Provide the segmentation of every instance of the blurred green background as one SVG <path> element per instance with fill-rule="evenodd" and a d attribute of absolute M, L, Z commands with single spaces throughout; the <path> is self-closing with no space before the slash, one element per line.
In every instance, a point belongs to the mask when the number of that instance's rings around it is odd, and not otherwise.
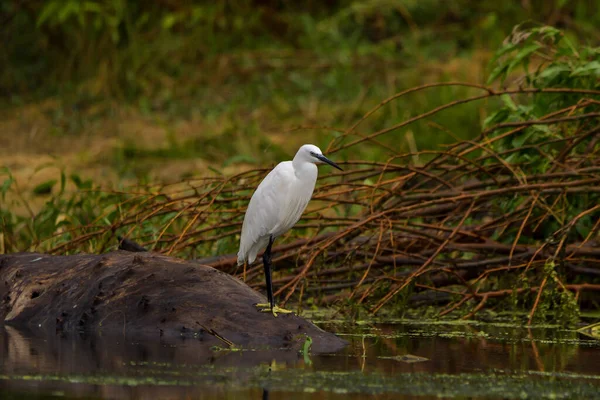
<path fill-rule="evenodd" d="M 323 147 L 373 107 L 394 93 L 427 83 L 449 81 L 485 82 L 489 74 L 488 61 L 517 23 L 546 24 L 561 28 L 574 43 L 596 45 L 600 40 L 600 6 L 597 1 L 533 0 L 512 1 L 426 0 L 307 1 L 245 0 L 227 1 L 159 0 L 153 1 L 111 0 L 5 0 L 0 3 L 0 146 L 0 165 L 8 168 L 22 189 L 47 181 L 59 169 L 74 172 L 108 187 L 135 182 L 170 181 L 209 174 L 228 174 L 259 165 L 267 166 L 292 156 L 300 144 L 311 142 Z M 429 149 L 478 134 L 491 105 L 482 101 L 457 107 L 381 138 L 383 142 L 401 152 Z M 453 87 L 426 90 L 394 101 L 359 126 L 363 134 L 387 127 L 432 108 L 474 93 L 471 89 Z M 336 153 L 336 159 L 387 159 L 384 150 L 366 145 L 349 153 Z"/>

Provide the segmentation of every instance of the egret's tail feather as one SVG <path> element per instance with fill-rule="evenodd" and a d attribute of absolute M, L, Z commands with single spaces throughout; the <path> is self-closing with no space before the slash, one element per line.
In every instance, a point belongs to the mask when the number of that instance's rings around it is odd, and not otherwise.
<path fill-rule="evenodd" d="M 239 253 L 238 252 L 237 265 L 237 266 L 241 266 L 245 263 L 245 259 L 243 255 Z"/>

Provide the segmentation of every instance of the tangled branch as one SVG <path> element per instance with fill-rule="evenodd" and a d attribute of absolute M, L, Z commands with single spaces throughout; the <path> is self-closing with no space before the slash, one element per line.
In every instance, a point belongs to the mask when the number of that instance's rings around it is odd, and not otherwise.
<path fill-rule="evenodd" d="M 557 297 L 574 295 L 578 301 L 585 301 L 583 294 L 600 292 L 600 250 L 598 246 L 600 182 L 598 91 L 567 88 L 496 90 L 490 87 L 459 83 L 443 83 L 410 89 L 388 98 L 330 143 L 327 153 L 346 152 L 365 142 L 390 150 L 390 143 L 383 140 L 390 135 L 401 135 L 401 128 L 458 105 L 493 97 L 567 94 L 581 97 L 573 104 L 538 118 L 497 123 L 483 130 L 476 139 L 459 142 L 443 150 L 391 154 L 387 162 L 351 161 L 344 164 L 344 171 L 320 177 L 312 203 L 297 227 L 273 249 L 277 271 L 274 282 L 282 299 L 300 301 L 308 295 L 318 304 L 365 304 L 373 314 L 406 300 L 415 304 L 445 302 L 443 315 L 461 310 L 469 318 L 487 307 L 494 307 L 499 299 L 527 305 L 531 320 L 544 304 L 566 304 Z M 234 254 L 249 195 L 268 171 L 257 168 L 231 177 L 192 180 L 130 193 L 116 193 L 125 199 L 90 223 L 64 230 L 41 244 L 55 253 L 82 251 L 93 241 L 101 252 L 114 246 L 116 234 L 134 239 L 154 251 L 191 258 L 238 276 L 257 288 L 263 286 L 261 265 L 241 271 L 236 265 Z M 449 103 L 367 136 L 357 130 L 361 122 L 392 101 L 415 92 L 452 85 L 476 88 L 484 93 Z M 423 165 L 412 165 L 413 160 L 429 160 Z M 110 224 L 102 223 L 111 215 Z M 159 224 L 160 230 L 148 228 Z"/>

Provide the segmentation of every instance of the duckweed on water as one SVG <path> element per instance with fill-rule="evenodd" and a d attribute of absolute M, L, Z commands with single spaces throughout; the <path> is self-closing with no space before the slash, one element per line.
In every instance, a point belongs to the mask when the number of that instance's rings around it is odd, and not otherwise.
<path fill-rule="evenodd" d="M 395 327 L 386 331 L 382 331 L 381 325 L 376 326 L 365 324 L 358 325 L 351 333 L 340 333 L 339 335 L 347 338 L 358 337 L 371 338 L 394 339 L 406 337 L 419 338 L 431 338 L 436 337 L 450 339 L 487 339 L 509 344 L 534 342 L 548 344 L 568 344 L 580 346 L 590 346 L 595 347 L 600 345 L 600 343 L 593 335 L 587 334 L 590 339 L 582 338 L 580 334 L 585 334 L 584 328 L 577 330 L 564 328 L 554 325 L 536 325 L 525 327 L 521 325 L 506 323 L 486 323 L 475 321 L 446 321 L 424 320 L 408 320 L 388 319 L 383 322 L 384 326 Z"/>
<path fill-rule="evenodd" d="M 101 385 L 136 386 L 146 385 L 161 386 L 192 386 L 200 384 L 216 386 L 225 386 L 230 390 L 244 390 L 250 388 L 264 388 L 270 391 L 293 392 L 317 392 L 378 394 L 385 393 L 394 393 L 419 396 L 434 395 L 441 397 L 477 397 L 484 396 L 488 398 L 552 398 L 559 399 L 582 398 L 591 399 L 600 397 L 600 377 L 587 375 L 542 373 L 537 372 L 517 374 L 498 372 L 487 374 L 460 374 L 456 375 L 442 374 L 411 373 L 401 374 L 392 377 L 377 373 L 305 371 L 291 370 L 272 371 L 267 374 L 264 370 L 236 371 L 248 374 L 248 379 L 242 383 L 230 374 L 215 371 L 197 374 L 191 374 L 181 378 L 149 376 L 131 376 L 127 377 L 107 375 L 102 376 L 70 375 L 0 375 L 0 380 L 39 381 Z"/>

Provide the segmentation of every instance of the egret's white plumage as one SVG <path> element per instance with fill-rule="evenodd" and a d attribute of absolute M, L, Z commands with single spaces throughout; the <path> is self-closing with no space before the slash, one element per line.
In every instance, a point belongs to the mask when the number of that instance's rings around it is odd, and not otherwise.
<path fill-rule="evenodd" d="M 315 185 L 318 173 L 316 163 L 321 162 L 314 154 L 322 156 L 321 150 L 316 146 L 307 144 L 300 147 L 293 160 L 279 163 L 262 181 L 251 198 L 243 223 L 238 256 L 238 265 L 242 265 L 245 261 L 249 264 L 255 260 L 258 252 L 267 246 L 270 237 L 276 238 L 289 230 L 297 223 L 311 198 Z"/>
<path fill-rule="evenodd" d="M 326 158 L 318 147 L 311 145 L 302 145 L 296 154 L 293 160 L 279 163 L 265 178 L 260 184 L 252 196 L 243 221 L 238 258 L 238 265 L 254 262 L 259 251 L 266 247 L 263 257 L 263 261 L 265 272 L 268 304 L 257 304 L 256 307 L 267 307 L 262 311 L 271 311 L 275 317 L 279 313 L 289 313 L 290 311 L 279 308 L 274 303 L 271 274 L 271 248 L 274 240 L 294 226 L 300 218 L 312 196 L 318 173 L 316 163 L 325 162 L 341 170 L 338 165 Z"/>

